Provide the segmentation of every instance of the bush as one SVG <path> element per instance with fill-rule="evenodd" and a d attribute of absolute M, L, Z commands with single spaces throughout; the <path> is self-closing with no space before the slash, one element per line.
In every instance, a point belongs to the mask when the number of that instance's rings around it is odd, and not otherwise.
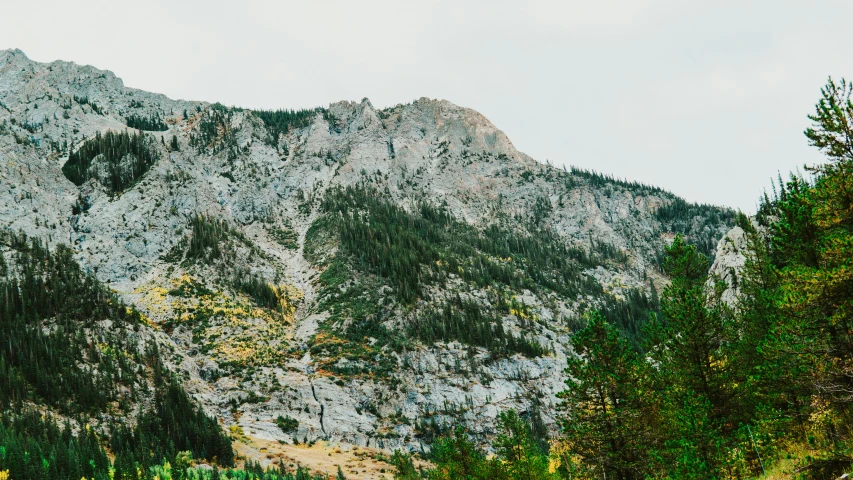
<path fill-rule="evenodd" d="M 276 425 L 285 433 L 290 433 L 294 432 L 298 429 L 299 423 L 298 421 L 288 416 L 284 416 L 279 415 L 276 419 Z"/>

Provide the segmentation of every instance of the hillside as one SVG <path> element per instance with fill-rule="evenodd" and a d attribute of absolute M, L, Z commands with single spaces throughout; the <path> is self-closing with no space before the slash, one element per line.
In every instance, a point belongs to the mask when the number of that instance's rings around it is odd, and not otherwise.
<path fill-rule="evenodd" d="M 668 282 L 662 271 L 662 249 L 679 232 L 710 256 L 736 219 L 731 209 L 691 204 L 657 187 L 621 181 L 580 169 L 560 169 L 540 163 L 516 150 L 506 135 L 475 111 L 430 98 L 377 111 L 367 99 L 303 111 L 257 111 L 170 98 L 126 87 L 112 72 L 66 62 L 36 63 L 17 50 L 0 51 L 0 225 L 8 235 L 22 233 L 61 253 L 140 314 L 139 341 L 158 345 L 158 362 L 177 373 L 183 389 L 228 431 L 243 441 L 311 442 L 320 440 L 392 450 L 424 451 L 450 425 L 463 424 L 484 443 L 494 435 L 498 413 L 511 408 L 545 429 L 555 430 L 557 393 L 564 389 L 566 361 L 573 356 L 570 335 L 584 325 L 583 314 L 594 307 L 636 342 L 648 313 L 659 309 L 657 294 Z M 112 418 L 136 419 L 139 410 L 110 412 Z M 103 417 L 108 409 L 96 403 L 87 415 Z M 55 408 L 38 395 L 26 401 Z"/>

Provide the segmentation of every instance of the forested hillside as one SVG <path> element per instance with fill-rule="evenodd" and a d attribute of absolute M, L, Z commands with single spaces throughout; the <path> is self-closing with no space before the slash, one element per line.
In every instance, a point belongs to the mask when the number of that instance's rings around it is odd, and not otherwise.
<path fill-rule="evenodd" d="M 515 411 L 502 414 L 491 458 L 478 449 L 464 429 L 456 429 L 436 442 L 432 455 L 437 467 L 427 475 L 433 479 L 680 478 L 840 478 L 853 470 L 853 381 L 850 374 L 853 366 L 853 119 L 850 83 L 829 81 L 811 119 L 814 125 L 805 132 L 808 141 L 826 155 L 826 163 L 808 167 L 808 176 L 792 176 L 765 196 L 755 220 L 740 214 L 737 225 L 744 233 L 745 264 L 738 275 L 736 303 L 722 302 L 722 292 L 731 286 L 709 275 L 709 259 L 679 235 L 665 250 L 663 268 L 670 280 L 660 296 L 660 312 L 652 314 L 639 345 L 594 310 L 585 316 L 585 325 L 571 339 L 577 357 L 568 359 L 566 388 L 560 395 L 560 432 L 547 444 L 537 443 L 537 426 L 519 421 Z M 421 478 L 405 456 L 397 456 L 397 479 Z"/>
<path fill-rule="evenodd" d="M 81 271 L 65 246 L 51 253 L 36 240 L 6 232 L 0 238 L 0 335 L 5 343 L 0 355 L 0 470 L 14 479 L 103 478 L 137 478 L 137 471 L 175 459 L 178 454 L 217 462 L 224 466 L 233 465 L 234 457 L 230 440 L 218 424 L 189 399 L 176 376 L 163 365 L 157 344 L 147 339 L 144 331 L 150 328 L 137 310 L 127 306 L 95 279 Z M 137 418 L 133 425 L 117 418 Z M 111 463 L 107 451 L 115 458 Z"/>
<path fill-rule="evenodd" d="M 566 369 L 584 347 L 576 342 L 596 317 L 631 355 L 651 356 L 650 343 L 662 341 L 649 325 L 669 326 L 666 293 L 672 274 L 664 248 L 678 235 L 704 256 L 714 257 L 719 240 L 735 225 L 736 213 L 726 207 L 692 204 L 659 188 L 577 168 L 557 168 L 518 152 L 507 136 L 479 113 L 443 100 L 421 99 L 379 110 L 367 99 L 302 110 L 259 110 L 180 100 L 126 87 L 112 72 L 67 62 L 37 63 L 15 49 L 0 52 L 0 228 L 4 235 L 2 363 L 4 440 L 0 466 L 16 478 L 105 478 L 177 478 L 214 477 L 233 467 L 225 478 L 302 478 L 322 472 L 352 477 L 391 475 L 391 455 L 415 469 L 441 463 L 459 450 L 508 456 L 523 433 L 544 465 L 551 443 L 563 437 Z M 503 463 L 489 463 L 498 476 Z"/>

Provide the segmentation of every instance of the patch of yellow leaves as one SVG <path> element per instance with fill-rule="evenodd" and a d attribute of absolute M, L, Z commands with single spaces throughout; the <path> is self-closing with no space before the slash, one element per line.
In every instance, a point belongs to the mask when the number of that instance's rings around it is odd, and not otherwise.
<path fill-rule="evenodd" d="M 273 288 L 282 306 L 279 312 L 255 306 L 247 297 L 239 296 L 233 299 L 221 292 L 214 292 L 194 297 L 175 297 L 170 304 L 171 308 L 176 314 L 178 323 L 193 322 L 198 323 L 197 317 L 205 317 L 210 325 L 205 331 L 203 342 L 212 342 L 213 346 L 210 352 L 217 361 L 259 366 L 277 364 L 284 360 L 297 303 L 303 298 L 303 293 L 291 285 L 284 285 Z M 195 280 L 185 275 L 173 281 L 175 288 L 194 284 Z"/>

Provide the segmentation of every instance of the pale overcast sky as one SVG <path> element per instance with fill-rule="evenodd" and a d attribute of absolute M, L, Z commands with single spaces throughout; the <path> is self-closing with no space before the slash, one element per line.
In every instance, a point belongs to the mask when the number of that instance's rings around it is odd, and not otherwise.
<path fill-rule="evenodd" d="M 801 134 L 827 76 L 853 76 L 853 1 L 720 0 L 452 1 L 147 1 L 3 1 L 0 48 L 19 48 L 36 61 L 69 60 L 113 71 L 129 86 L 181 98 L 260 108 L 300 108 L 368 97 L 377 108 L 425 97 L 442 98 L 479 111 L 510 136 L 516 147 L 541 161 L 578 166 L 665 187 L 691 201 L 724 204 L 750 211 L 771 177 L 820 160 Z"/>

